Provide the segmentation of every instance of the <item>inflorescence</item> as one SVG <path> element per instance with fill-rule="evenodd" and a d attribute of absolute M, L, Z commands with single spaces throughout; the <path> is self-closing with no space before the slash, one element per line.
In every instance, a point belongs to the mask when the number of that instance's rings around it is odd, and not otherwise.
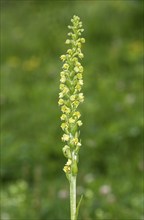
<path fill-rule="evenodd" d="M 81 60 L 84 56 L 81 50 L 83 42 L 84 44 L 86 40 L 80 36 L 84 30 L 82 27 L 82 23 L 79 17 L 74 15 L 71 21 L 73 26 L 68 26 L 70 32 L 68 33 L 69 39 L 66 40 L 66 44 L 70 45 L 70 49 L 67 50 L 66 55 L 61 55 L 60 59 L 61 59 L 63 63 L 60 81 L 60 88 L 59 99 L 58 103 L 61 107 L 62 114 L 61 117 L 62 122 L 61 127 L 64 132 L 62 137 L 62 141 L 65 142 L 65 146 L 63 147 L 63 151 L 64 155 L 68 160 L 63 169 L 65 173 L 69 176 L 69 174 L 76 175 L 78 170 L 77 168 L 78 158 L 78 153 L 81 146 L 81 141 L 79 137 L 80 133 L 79 128 L 82 124 L 82 121 L 80 120 L 81 114 L 77 109 L 80 103 L 84 102 L 84 96 L 81 91 L 83 84 L 83 67 L 79 60 Z"/>

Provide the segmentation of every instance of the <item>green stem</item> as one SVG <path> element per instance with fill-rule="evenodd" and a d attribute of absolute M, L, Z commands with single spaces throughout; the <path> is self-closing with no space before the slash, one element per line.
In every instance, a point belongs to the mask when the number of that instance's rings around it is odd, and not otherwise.
<path fill-rule="evenodd" d="M 71 216 L 71 220 L 75 220 L 76 212 L 76 174 L 75 176 L 71 174 L 70 183 L 70 208 Z"/>

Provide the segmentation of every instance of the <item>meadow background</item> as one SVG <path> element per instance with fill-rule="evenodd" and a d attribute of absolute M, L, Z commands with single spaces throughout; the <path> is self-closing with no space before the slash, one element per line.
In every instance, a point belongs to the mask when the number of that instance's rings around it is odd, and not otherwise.
<path fill-rule="evenodd" d="M 81 17 L 85 31 L 84 35 L 86 42 L 83 48 L 85 56 L 82 62 L 84 67 L 84 85 L 83 90 L 85 97 L 85 101 L 80 107 L 83 124 L 81 128 L 82 147 L 80 155 L 77 195 L 85 194 L 80 211 L 80 220 L 143 220 L 143 178 L 142 123 L 142 76 L 143 66 L 142 62 L 143 48 L 143 32 L 142 28 L 143 6 L 142 1 L 137 0 L 119 1 L 104 0 L 99 1 L 11 1 L 1 0 L 1 93 L 0 97 L 1 115 L 1 220 L 69 220 L 69 186 L 62 169 L 66 161 L 62 153 L 63 144 L 61 140 L 62 132 L 60 128 L 60 109 L 57 104 L 58 100 L 60 73 L 62 64 L 59 58 L 67 49 L 65 42 L 71 17 L 75 14 Z"/>

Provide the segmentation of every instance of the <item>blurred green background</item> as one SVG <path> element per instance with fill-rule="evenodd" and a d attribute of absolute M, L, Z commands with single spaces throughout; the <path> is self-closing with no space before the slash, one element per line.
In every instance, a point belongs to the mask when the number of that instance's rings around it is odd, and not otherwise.
<path fill-rule="evenodd" d="M 84 85 L 83 90 L 85 97 L 85 101 L 80 107 L 83 124 L 81 131 L 81 136 L 83 145 L 80 154 L 77 196 L 84 194 L 84 198 L 80 211 L 80 220 L 144 220 L 143 207 L 143 197 L 142 193 L 143 187 L 142 175 L 143 171 L 142 144 L 142 53 L 143 44 L 142 27 L 143 8 L 142 1 L 106 1 L 6 1 L 2 0 L 1 4 L 2 8 L 1 13 L 1 46 L 1 101 L 1 181 L 2 185 L 1 196 L 1 220 L 69 220 L 69 186 L 62 169 L 66 161 L 62 153 L 62 149 L 60 119 L 61 112 L 58 106 L 59 81 L 62 64 L 59 57 L 66 52 L 67 47 L 64 43 L 67 37 L 68 27 L 71 17 L 75 14 L 81 17 L 85 31 L 84 35 L 86 42 L 83 49 L 85 56 L 82 62 L 84 67 Z"/>

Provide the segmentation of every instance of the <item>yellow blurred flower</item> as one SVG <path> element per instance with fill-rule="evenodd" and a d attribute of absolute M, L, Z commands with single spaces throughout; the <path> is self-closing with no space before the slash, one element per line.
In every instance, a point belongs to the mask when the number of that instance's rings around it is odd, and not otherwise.
<path fill-rule="evenodd" d="M 36 69 L 40 66 L 40 58 L 36 57 L 32 56 L 34 57 L 32 57 L 28 60 L 24 61 L 23 65 L 23 69 L 27 71 L 32 71 Z"/>

